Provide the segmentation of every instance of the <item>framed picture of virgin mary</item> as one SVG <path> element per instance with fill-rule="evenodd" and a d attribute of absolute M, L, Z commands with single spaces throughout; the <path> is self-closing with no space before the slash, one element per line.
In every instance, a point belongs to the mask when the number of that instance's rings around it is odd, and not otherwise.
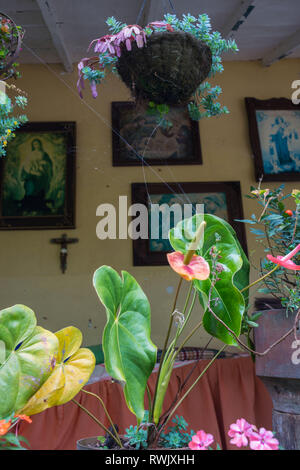
<path fill-rule="evenodd" d="M 75 228 L 75 134 L 76 124 L 72 122 L 32 122 L 26 124 L 17 131 L 14 139 L 8 144 L 6 155 L 0 159 L 0 229 L 42 229 Z"/>
<path fill-rule="evenodd" d="M 293 104 L 292 101 L 286 98 L 274 98 L 266 100 L 261 100 L 253 98 L 245 98 L 249 124 L 250 141 L 254 157 L 256 180 L 273 181 L 300 181 L 300 105 Z"/>

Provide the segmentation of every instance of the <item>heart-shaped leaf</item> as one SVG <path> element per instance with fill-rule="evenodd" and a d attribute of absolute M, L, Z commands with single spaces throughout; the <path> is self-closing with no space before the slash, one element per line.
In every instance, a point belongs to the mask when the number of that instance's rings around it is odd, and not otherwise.
<path fill-rule="evenodd" d="M 130 274 L 123 270 L 122 279 L 115 270 L 107 266 L 102 266 L 94 273 L 94 286 L 102 303 L 106 307 L 107 321 L 103 334 L 102 344 L 104 353 L 106 371 L 114 378 L 125 383 L 124 390 L 125 399 L 129 408 L 137 417 L 139 423 L 144 417 L 144 397 L 147 381 L 153 369 L 156 359 L 156 348 L 150 338 L 151 325 L 150 320 L 150 306 L 147 298 L 140 286 Z"/>
<path fill-rule="evenodd" d="M 207 224 L 204 234 L 203 245 L 196 251 L 210 263 L 211 273 L 212 267 L 210 251 L 214 245 L 220 253 L 221 258 L 217 260 L 223 272 L 218 273 L 219 280 L 212 287 L 212 273 L 207 280 L 203 281 L 194 280 L 193 283 L 199 292 L 199 296 L 200 302 L 205 311 L 203 319 L 204 328 L 212 335 L 231 345 L 237 345 L 236 341 L 230 333 L 212 314 L 208 308 L 208 302 L 210 297 L 209 307 L 238 337 L 240 333 L 242 318 L 245 311 L 245 299 L 240 290 L 249 284 L 249 263 L 238 241 L 235 233 L 232 227 L 225 221 L 214 215 L 209 214 L 205 214 L 204 219 Z M 190 219 L 187 219 L 179 223 L 176 228 L 171 230 L 169 236 L 171 244 L 175 250 L 186 252 L 196 232 L 197 228 L 203 219 L 203 215 L 197 214 Z"/>
<path fill-rule="evenodd" d="M 5 348 L 5 360 L 0 366 L 0 419 L 4 418 L 13 412 L 22 408 L 27 402 L 43 384 L 52 372 L 52 362 L 58 347 L 58 340 L 54 334 L 40 327 L 36 327 L 36 318 L 34 312 L 30 309 L 22 305 L 17 305 L 0 311 L 0 339 L 3 343 Z"/>
<path fill-rule="evenodd" d="M 47 380 L 21 411 L 22 414 L 33 415 L 51 407 L 61 405 L 71 400 L 77 394 L 90 378 L 95 366 L 95 355 L 88 349 L 83 348 L 79 349 L 82 342 L 82 335 L 79 329 L 71 326 L 63 329 L 55 333 L 59 343 L 55 366 L 53 372 Z"/>

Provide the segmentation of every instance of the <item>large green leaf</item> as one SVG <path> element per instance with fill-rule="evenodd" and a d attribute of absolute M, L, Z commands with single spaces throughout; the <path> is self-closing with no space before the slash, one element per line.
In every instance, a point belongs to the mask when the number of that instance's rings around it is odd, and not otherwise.
<path fill-rule="evenodd" d="M 207 309 L 210 289 L 211 295 L 210 307 L 217 316 L 238 336 L 240 335 L 242 318 L 245 311 L 245 299 L 240 290 L 249 284 L 249 263 L 238 241 L 235 233 L 232 227 L 225 221 L 214 215 L 209 214 L 205 214 L 204 219 L 207 223 L 204 235 L 203 246 L 196 252 L 201 255 L 211 264 L 209 251 L 215 245 L 220 252 L 221 256 L 218 260 L 223 269 L 215 286 L 211 289 L 212 284 L 211 277 L 204 281 L 193 280 L 194 285 L 199 292 L 199 296 L 200 302 L 205 311 L 203 319 L 204 328 L 212 335 L 231 345 L 237 345 L 236 341 L 224 326 Z M 169 236 L 171 244 L 176 251 L 186 252 L 191 241 L 196 232 L 197 228 L 203 219 L 203 215 L 198 214 L 189 219 L 185 220 L 179 223 L 176 228 L 171 230 Z"/>
<path fill-rule="evenodd" d="M 95 355 L 88 349 L 84 348 L 80 348 L 82 341 L 82 334 L 79 329 L 69 326 L 55 333 L 59 343 L 59 348 L 57 354 L 55 367 L 47 380 L 31 398 L 20 413 L 30 415 L 36 414 L 48 408 L 66 403 L 72 399 L 81 389 L 86 383 L 90 377 L 95 367 Z"/>
<path fill-rule="evenodd" d="M 52 362 L 58 348 L 58 340 L 54 334 L 40 327 L 36 326 L 36 320 L 34 312 L 30 309 L 22 305 L 17 305 L 0 311 L 0 340 L 5 344 L 5 360 L 0 366 L 0 419 L 1 419 L 22 408 L 28 400 L 40 387 L 46 380 L 52 371 Z"/>
<path fill-rule="evenodd" d="M 147 298 L 140 286 L 129 273 L 122 271 L 122 279 L 113 268 L 106 266 L 102 266 L 94 273 L 94 286 L 101 301 L 106 308 L 107 318 L 107 323 L 104 330 L 102 343 L 107 371 L 111 376 L 117 380 L 124 382 L 124 394 L 128 407 L 137 417 L 139 423 L 144 417 L 144 398 L 147 381 L 153 369 L 156 359 L 156 347 L 150 339 L 151 326 L 150 317 L 150 306 Z"/>

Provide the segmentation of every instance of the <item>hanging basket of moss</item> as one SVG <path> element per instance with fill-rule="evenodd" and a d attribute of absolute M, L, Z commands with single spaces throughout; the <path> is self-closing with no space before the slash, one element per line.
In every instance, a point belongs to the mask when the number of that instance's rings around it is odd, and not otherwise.
<path fill-rule="evenodd" d="M 16 70 L 16 65 L 15 61 L 20 52 L 22 39 L 24 35 L 24 32 L 21 27 L 17 26 L 12 19 L 5 14 L 0 11 L 0 80 L 7 80 L 12 77 L 17 78 L 18 74 Z"/>
<path fill-rule="evenodd" d="M 203 42 L 198 40 L 188 33 L 175 31 L 177 32 L 170 32 L 153 33 L 147 40 L 146 45 L 142 48 L 138 48 L 136 44 L 132 42 L 132 50 L 128 51 L 126 47 L 122 47 L 122 53 L 117 64 L 117 69 L 121 78 L 137 99 L 143 99 L 171 105 L 177 105 L 187 104 L 194 92 L 208 75 L 212 64 L 212 54 L 210 48 Z"/>

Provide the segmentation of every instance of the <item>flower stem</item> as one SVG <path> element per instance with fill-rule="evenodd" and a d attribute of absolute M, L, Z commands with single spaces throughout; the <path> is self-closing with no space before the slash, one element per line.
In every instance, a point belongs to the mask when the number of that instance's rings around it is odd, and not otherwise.
<path fill-rule="evenodd" d="M 83 392 L 89 395 L 93 396 L 99 400 L 104 410 L 105 414 L 111 425 L 115 435 L 118 441 L 118 443 L 122 448 L 122 444 L 118 433 L 116 429 L 109 413 L 101 397 L 93 393 L 86 390 L 82 389 L 82 393 Z"/>
<path fill-rule="evenodd" d="M 272 274 L 275 271 L 279 268 L 279 265 L 276 265 L 273 269 L 258 279 L 247 286 L 240 290 L 241 293 L 260 282 L 261 281 Z"/>
<path fill-rule="evenodd" d="M 162 353 L 159 366 L 159 370 L 158 370 L 156 382 L 154 394 L 152 406 L 152 410 L 154 410 L 157 394 L 159 380 L 162 367 L 170 335 L 173 323 L 173 313 L 176 307 L 177 301 L 183 278 L 181 276 L 177 287 L 177 289 L 173 305 L 173 308 L 170 317 L 169 325 L 167 334 L 162 352 Z M 149 412 L 150 422 L 152 419 L 152 413 L 150 414 Z"/>
<path fill-rule="evenodd" d="M 227 345 L 225 344 L 217 353 L 211 360 L 203 370 L 194 382 L 183 396 L 177 403 L 173 409 L 170 413 L 167 419 L 164 424 L 164 428 L 165 427 L 167 423 L 180 405 L 186 397 L 192 390 L 208 369 L 222 352 L 223 352 Z"/>
<path fill-rule="evenodd" d="M 200 327 L 202 326 L 203 322 L 204 321 L 200 321 L 193 329 L 185 339 L 178 349 L 179 350 L 174 351 L 174 361 L 176 357 L 180 352 L 184 346 L 187 342 Z"/>
<path fill-rule="evenodd" d="M 115 440 L 118 445 L 120 445 L 116 436 L 113 435 L 110 430 L 103 425 L 93 414 L 77 401 L 73 398 L 71 401 L 75 403 L 75 404 L 89 415 L 99 426 Z M 121 443 L 121 447 L 123 447 L 122 445 Z"/>

